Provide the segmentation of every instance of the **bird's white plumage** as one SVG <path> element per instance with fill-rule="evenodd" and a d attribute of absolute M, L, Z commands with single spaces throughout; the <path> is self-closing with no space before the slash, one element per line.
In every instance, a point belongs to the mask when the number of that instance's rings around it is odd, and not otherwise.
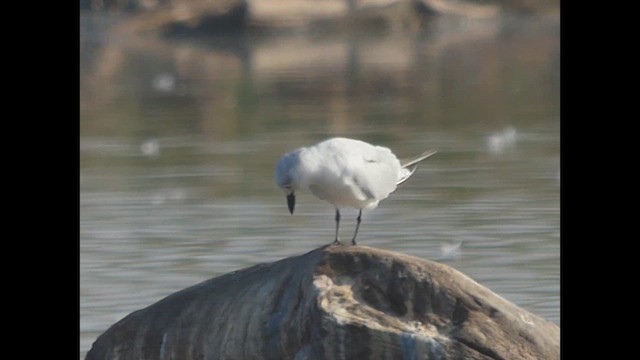
<path fill-rule="evenodd" d="M 356 238 L 361 220 L 362 210 L 375 208 L 381 200 L 385 199 L 415 172 L 417 164 L 435 153 L 434 150 L 427 151 L 412 159 L 401 162 L 388 148 L 372 145 L 359 140 L 343 138 L 331 138 L 313 146 L 300 148 L 284 155 L 280 160 L 276 168 L 276 183 L 286 193 L 289 210 L 293 215 L 295 204 L 295 192 L 301 189 L 308 190 L 316 196 L 332 204 L 336 209 L 336 230 L 334 244 L 340 244 L 339 237 L 340 208 L 349 207 L 359 209 L 356 226 L 351 244 L 356 245 Z"/>
<path fill-rule="evenodd" d="M 409 175 L 410 170 L 403 168 L 399 160 L 388 148 L 372 145 L 362 141 L 344 138 L 331 138 L 313 146 L 297 149 L 283 156 L 278 164 L 276 172 L 276 180 L 279 186 L 285 190 L 295 191 L 299 189 L 308 190 L 319 198 L 330 203 L 336 208 L 351 207 L 358 209 L 369 208 L 375 208 L 380 201 L 388 197 L 396 188 L 399 181 Z"/>

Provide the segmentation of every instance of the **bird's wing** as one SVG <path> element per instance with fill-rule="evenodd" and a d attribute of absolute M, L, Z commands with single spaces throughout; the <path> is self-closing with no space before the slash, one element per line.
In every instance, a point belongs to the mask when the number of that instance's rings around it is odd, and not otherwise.
<path fill-rule="evenodd" d="M 397 179 L 397 160 L 389 149 L 382 147 L 375 147 L 367 144 L 357 151 L 350 154 L 349 159 L 348 173 L 352 177 L 353 183 L 362 194 L 369 200 L 374 200 L 379 201 L 387 197 L 396 187 L 395 183 Z"/>
<path fill-rule="evenodd" d="M 396 184 L 399 185 L 403 183 L 410 178 L 417 169 L 418 163 L 422 161 L 435 154 L 437 151 L 433 149 L 430 149 L 415 157 L 401 160 L 401 166 L 409 171 L 398 180 Z"/>
<path fill-rule="evenodd" d="M 400 161 L 403 168 L 408 168 L 422 161 L 435 154 L 437 151 L 433 149 L 430 149 L 417 156 L 410 158 L 401 159 Z"/>

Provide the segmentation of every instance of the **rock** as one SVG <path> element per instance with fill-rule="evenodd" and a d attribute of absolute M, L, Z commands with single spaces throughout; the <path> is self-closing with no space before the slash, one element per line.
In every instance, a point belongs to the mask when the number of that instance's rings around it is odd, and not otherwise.
<path fill-rule="evenodd" d="M 96 340 L 85 359 L 297 359 L 560 359 L 560 332 L 558 326 L 514 305 L 458 271 L 446 265 L 388 251 L 361 246 L 325 246 L 303 255 L 291 257 L 272 263 L 258 265 L 209 280 L 173 294 L 146 308 L 132 313 L 112 326 Z"/>
<path fill-rule="evenodd" d="M 442 15 L 476 19 L 481 18 L 494 18 L 499 15 L 500 7 L 490 4 L 480 4 L 457 0 L 266 0 L 193 0 L 191 1 L 174 1 L 142 11 L 116 27 L 115 32 L 125 34 L 159 34 L 170 37 L 177 36 L 213 36 L 223 34 L 237 34 L 247 31 L 255 33 L 297 31 L 310 32 L 343 31 L 352 30 L 368 31 L 384 29 L 402 31 L 421 28 L 430 17 Z"/>

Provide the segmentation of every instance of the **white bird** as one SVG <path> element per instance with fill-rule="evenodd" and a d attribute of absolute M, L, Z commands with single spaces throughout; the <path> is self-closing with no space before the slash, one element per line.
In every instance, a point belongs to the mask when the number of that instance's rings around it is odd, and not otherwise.
<path fill-rule="evenodd" d="M 362 209 L 375 209 L 381 200 L 385 199 L 416 171 L 418 163 L 435 154 L 436 150 L 429 150 L 415 157 L 401 161 L 386 147 L 377 146 L 358 140 L 336 137 L 324 141 L 309 147 L 302 147 L 285 154 L 278 162 L 275 175 L 277 184 L 286 194 L 289 211 L 293 215 L 295 204 L 295 193 L 299 190 L 308 190 L 317 197 L 330 203 L 335 207 L 336 234 L 334 244 L 340 244 L 339 237 L 340 208 L 351 207 L 359 210 L 356 227 L 351 244 L 356 245 L 356 238 L 361 220 Z"/>

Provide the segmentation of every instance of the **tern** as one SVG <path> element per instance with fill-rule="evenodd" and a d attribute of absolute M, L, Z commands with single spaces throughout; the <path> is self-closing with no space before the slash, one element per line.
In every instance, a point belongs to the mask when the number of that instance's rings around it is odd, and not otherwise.
<path fill-rule="evenodd" d="M 436 153 L 434 149 L 428 150 L 417 156 L 400 161 L 391 150 L 385 147 L 373 145 L 363 141 L 341 137 L 333 137 L 312 146 L 298 148 L 282 156 L 277 165 L 275 175 L 277 185 L 286 194 L 288 209 L 292 215 L 294 212 L 296 191 L 307 190 L 320 199 L 328 202 L 334 206 L 336 226 L 334 244 L 340 244 L 339 236 L 340 208 L 351 207 L 359 210 L 356 227 L 351 243 L 355 246 L 363 208 L 369 210 L 377 207 L 380 201 L 385 199 L 414 174 L 419 163 Z"/>

